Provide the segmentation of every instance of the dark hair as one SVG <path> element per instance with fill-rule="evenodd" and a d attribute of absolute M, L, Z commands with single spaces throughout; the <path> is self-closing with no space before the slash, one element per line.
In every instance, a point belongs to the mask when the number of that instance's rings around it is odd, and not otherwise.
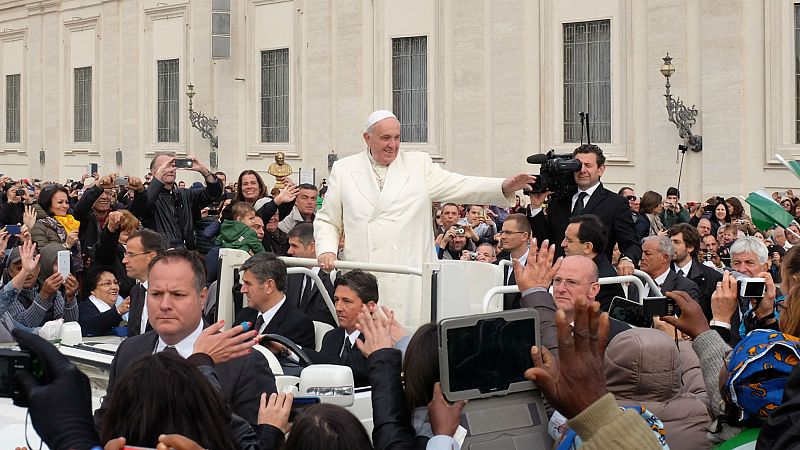
<path fill-rule="evenodd" d="M 430 323 L 420 326 L 411 339 L 408 345 L 403 362 L 403 370 L 405 385 L 405 393 L 406 406 L 411 410 L 417 407 L 425 406 L 432 400 L 434 384 L 440 381 L 440 374 L 438 352 L 438 341 L 439 337 L 437 324 Z"/>
<path fill-rule="evenodd" d="M 325 403 L 320 403 L 308 407 L 297 417 L 292 426 L 293 431 L 289 435 L 283 448 L 285 450 L 317 450 L 321 449 L 334 450 L 373 450 L 370 439 L 364 427 L 351 412 L 339 406 Z"/>
<path fill-rule="evenodd" d="M 184 249 L 169 249 L 155 256 L 150 262 L 148 268 L 148 274 L 152 271 L 154 266 L 158 263 L 173 263 L 181 261 L 189 263 L 193 274 L 193 284 L 197 292 L 200 293 L 206 285 L 206 271 L 203 261 L 197 252 L 191 251 Z"/>
<path fill-rule="evenodd" d="M 316 192 L 318 192 L 318 188 L 314 185 L 309 183 L 301 183 L 296 187 L 300 190 L 312 190 Z"/>
<path fill-rule="evenodd" d="M 450 202 L 442 205 L 440 209 L 442 212 L 446 207 L 450 206 L 455 207 L 460 213 L 459 205 L 455 203 Z"/>
<path fill-rule="evenodd" d="M 592 144 L 582 144 L 573 151 L 573 158 L 579 154 L 587 154 L 591 153 L 596 155 L 597 163 L 598 167 L 603 166 L 606 160 L 602 150 L 599 146 Z"/>
<path fill-rule="evenodd" d="M 624 186 L 618 190 L 618 195 L 622 196 L 624 191 L 628 190 L 633 191 L 635 190 L 631 187 L 627 186 Z"/>
<path fill-rule="evenodd" d="M 314 235 L 314 230 L 312 222 L 302 222 L 297 224 L 289 231 L 287 235 L 287 239 L 295 237 L 299 239 L 301 243 L 305 246 L 307 246 L 313 242 L 315 242 Z"/>
<path fill-rule="evenodd" d="M 726 199 L 726 203 L 730 204 L 734 212 L 729 213 L 732 219 L 741 219 L 744 213 L 744 209 L 742 204 L 740 200 L 736 197 L 730 197 Z"/>
<path fill-rule="evenodd" d="M 254 213 L 256 212 L 254 207 L 248 203 L 243 201 L 237 202 L 229 207 L 231 211 L 232 217 L 236 220 L 245 216 L 250 213 Z"/>
<path fill-rule="evenodd" d="M 245 261 L 240 268 L 240 272 L 249 271 L 255 276 L 259 283 L 265 283 L 269 278 L 275 281 L 277 291 L 285 292 L 286 287 L 286 280 L 287 276 L 285 263 L 281 260 L 272 252 L 265 252 L 255 254 Z"/>
<path fill-rule="evenodd" d="M 716 222 L 719 224 L 727 224 L 731 222 L 731 215 L 727 207 L 726 203 L 723 198 L 718 198 L 713 210 L 711 212 L 711 219 L 712 223 Z M 716 210 L 720 205 L 724 206 L 725 212 L 725 217 L 721 223 L 716 216 Z"/>
<path fill-rule="evenodd" d="M 159 254 L 164 252 L 167 248 L 165 240 L 161 234 L 149 229 L 142 229 L 134 232 L 129 236 L 128 241 L 135 238 L 140 238 L 143 249 L 147 252 L 155 252 Z"/>
<path fill-rule="evenodd" d="M 159 168 L 155 167 L 156 160 L 161 156 L 163 156 L 176 157 L 176 153 L 171 151 L 157 151 L 156 153 L 155 151 L 153 158 L 152 158 L 150 163 L 149 168 L 151 172 L 154 172 Z"/>
<path fill-rule="evenodd" d="M 240 174 L 237 180 L 236 185 L 236 193 L 232 203 L 243 201 L 245 201 L 242 192 L 242 180 L 245 175 L 251 175 L 255 176 L 257 183 L 259 187 L 259 191 L 258 198 L 265 197 L 268 193 L 267 187 L 260 175 L 256 172 L 252 170 L 243 170 Z"/>
<path fill-rule="evenodd" d="M 377 303 L 379 298 L 379 291 L 376 277 L 372 274 L 359 269 L 355 269 L 340 275 L 336 279 L 334 283 L 334 289 L 339 286 L 345 286 L 353 290 L 364 303 L 371 301 Z"/>
<path fill-rule="evenodd" d="M 142 357 L 132 364 L 117 383 L 113 395 L 108 400 L 108 409 L 104 416 L 99 432 L 102 443 L 123 435 L 128 445 L 155 447 L 161 434 L 170 433 L 181 434 L 193 440 L 204 448 L 223 449 L 233 449 L 238 448 L 230 426 L 231 412 L 219 392 L 206 379 L 199 369 L 179 356 L 162 352 Z"/>
<path fill-rule="evenodd" d="M 672 237 L 680 233 L 686 247 L 692 247 L 693 249 L 690 254 L 693 259 L 697 258 L 700 249 L 701 237 L 699 233 L 695 227 L 686 223 L 672 225 L 668 230 L 668 236 Z"/>
<path fill-rule="evenodd" d="M 530 238 L 532 231 L 530 223 L 525 215 L 520 213 L 515 213 L 513 214 L 509 214 L 504 221 L 504 223 L 510 222 L 515 223 L 521 229 L 517 231 L 527 232 Z"/>
<path fill-rule="evenodd" d="M 61 192 L 65 194 L 69 199 L 69 191 L 63 186 L 59 184 L 51 184 L 41 189 L 37 203 L 42 207 L 48 216 L 53 216 L 51 209 L 52 198 L 57 192 Z"/>
<path fill-rule="evenodd" d="M 675 196 L 679 198 L 680 198 L 680 191 L 675 187 L 669 187 L 667 190 L 666 196 Z"/>
<path fill-rule="evenodd" d="M 605 253 L 608 240 L 608 233 L 606 228 L 598 216 L 591 214 L 573 216 L 569 221 L 570 224 L 575 223 L 579 224 L 578 233 L 578 238 L 581 243 L 585 243 L 589 242 L 592 244 L 594 253 L 601 254 Z"/>
<path fill-rule="evenodd" d="M 83 290 L 84 298 L 88 298 L 93 290 L 97 287 L 97 284 L 102 274 L 108 272 L 115 276 L 116 279 L 119 280 L 119 276 L 113 268 L 109 266 L 103 266 L 101 265 L 92 267 L 89 271 L 85 272 L 83 280 Z"/>
<path fill-rule="evenodd" d="M 639 210 L 640 214 L 653 214 L 657 206 L 662 203 L 663 197 L 659 193 L 652 191 L 647 191 L 641 196 Z"/>

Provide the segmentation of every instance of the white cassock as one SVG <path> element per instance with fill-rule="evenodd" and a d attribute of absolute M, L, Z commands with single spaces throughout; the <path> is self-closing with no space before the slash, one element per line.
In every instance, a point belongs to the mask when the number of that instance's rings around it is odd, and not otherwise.
<path fill-rule="evenodd" d="M 345 233 L 345 245 L 342 258 L 351 261 L 402 265 L 421 269 L 424 263 L 436 260 L 432 221 L 432 201 L 510 206 L 513 199 L 502 195 L 502 178 L 471 177 L 449 172 L 434 164 L 428 153 L 399 151 L 395 160 L 389 165 L 383 189 L 380 189 L 367 150 L 335 162 L 328 181 L 328 191 L 313 224 L 317 255 L 329 252 L 337 255 L 340 234 Z M 421 278 L 413 275 L 375 273 L 379 286 L 379 304 L 392 308 L 398 320 L 405 325 L 415 327 L 420 325 L 422 290 Z"/>

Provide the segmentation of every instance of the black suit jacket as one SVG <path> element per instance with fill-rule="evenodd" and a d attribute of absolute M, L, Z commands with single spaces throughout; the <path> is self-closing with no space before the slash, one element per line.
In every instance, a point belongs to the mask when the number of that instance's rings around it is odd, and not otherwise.
<path fill-rule="evenodd" d="M 520 293 L 506 293 L 503 298 L 503 310 L 517 309 L 521 307 L 520 302 L 522 297 Z M 513 270 L 513 266 L 503 266 L 504 285 L 509 286 L 516 285 L 515 275 Z M 511 260 L 511 255 L 507 252 L 502 252 L 498 257 L 497 261 L 504 260 Z"/>
<path fill-rule="evenodd" d="M 370 386 L 369 375 L 369 368 L 366 359 L 357 346 L 353 346 L 351 353 L 349 358 L 341 356 L 345 337 L 345 331 L 341 326 L 327 332 L 323 338 L 322 346 L 319 352 L 313 351 L 306 351 L 310 359 L 316 364 L 330 364 L 348 366 L 352 369 L 356 387 Z M 364 337 L 361 333 L 357 338 L 364 342 Z"/>
<path fill-rule="evenodd" d="M 300 309 L 314 321 L 323 322 L 337 328 L 337 325 L 333 316 L 327 306 L 318 287 L 312 282 L 310 295 L 306 298 L 302 298 L 303 280 L 305 274 L 289 274 L 287 277 L 287 285 L 285 294 L 289 302 Z M 330 274 L 320 271 L 319 275 L 331 299 L 334 297 L 334 289 L 333 284 L 330 279 Z"/>
<path fill-rule="evenodd" d="M 693 259 L 691 268 L 687 277 L 694 282 L 698 287 L 699 293 L 696 299 L 702 307 L 704 313 L 709 321 L 713 318 L 711 306 L 711 297 L 716 289 L 716 283 L 722 281 L 723 275 L 716 270 L 701 263 L 696 259 Z"/>
<path fill-rule="evenodd" d="M 615 244 L 619 244 L 619 248 L 622 255 L 630 257 L 636 265 L 642 255 L 641 245 L 634 231 L 632 216 L 627 199 L 607 189 L 600 183 L 596 190 L 586 203 L 582 214 L 595 214 L 606 227 L 608 234 L 608 242 L 605 254 L 611 261 Z M 549 203 L 547 216 L 542 212 L 529 219 L 534 235 L 540 243 L 545 239 L 549 239 L 550 243 L 556 245 L 556 256 L 564 256 L 564 251 L 560 244 L 564 238 L 565 230 L 568 225 L 572 207 L 572 197 L 557 199 Z"/>
<path fill-rule="evenodd" d="M 143 330 L 141 330 L 141 322 L 143 311 L 145 304 L 146 290 L 142 284 L 137 284 L 130 290 L 130 297 L 131 301 L 130 306 L 128 324 L 128 337 L 137 336 L 135 335 L 143 334 Z M 145 332 L 151 331 L 152 327 L 148 321 Z"/>
<path fill-rule="evenodd" d="M 221 387 L 221 394 L 231 407 L 233 412 L 245 419 L 254 427 L 257 423 L 257 419 L 261 392 L 269 393 L 276 392 L 275 379 L 265 358 L 259 352 L 252 352 L 247 355 L 214 365 Z M 100 408 L 95 414 L 96 422 L 99 424 L 117 383 L 123 377 L 130 366 L 140 358 L 152 354 L 158 341 L 158 335 L 154 330 L 147 333 L 125 339 L 119 347 L 111 365 L 107 393 Z"/>
<path fill-rule="evenodd" d="M 291 340 L 296 344 L 304 348 L 315 349 L 315 332 L 313 323 L 310 317 L 294 306 L 287 299 L 264 329 L 263 334 L 278 334 Z M 259 314 L 258 310 L 249 307 L 245 307 L 236 316 L 235 323 L 248 322 L 255 323 Z"/>
<path fill-rule="evenodd" d="M 625 298 L 625 293 L 621 284 L 610 284 L 608 285 L 601 285 L 600 290 L 595 299 L 597 301 L 601 304 L 601 310 L 607 312 L 614 297 L 619 296 Z M 599 254 L 593 260 L 598 268 L 599 277 L 610 277 L 619 276 L 616 270 L 604 254 Z"/>
<path fill-rule="evenodd" d="M 660 287 L 662 295 L 671 291 L 683 291 L 688 293 L 693 300 L 698 301 L 699 293 L 698 286 L 692 280 L 682 276 L 677 275 L 675 271 L 670 268 L 669 272 Z M 628 298 L 637 299 L 638 293 L 638 288 L 634 285 L 630 284 L 628 292 Z M 652 294 L 648 294 L 648 296 L 652 296 Z"/>

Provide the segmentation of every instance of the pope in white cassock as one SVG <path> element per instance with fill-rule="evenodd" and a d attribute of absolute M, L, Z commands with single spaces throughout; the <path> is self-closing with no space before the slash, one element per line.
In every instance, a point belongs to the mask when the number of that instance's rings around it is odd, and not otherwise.
<path fill-rule="evenodd" d="M 313 222 L 317 256 L 324 271 L 331 271 L 336 258 L 340 236 L 345 233 L 345 244 L 342 258 L 349 261 L 393 264 L 421 268 L 425 262 L 436 261 L 431 210 L 433 201 L 507 206 L 513 204 L 515 191 L 534 181 L 534 176 L 522 173 L 508 179 L 466 176 L 446 171 L 432 161 L 428 153 L 400 151 L 400 123 L 391 111 L 379 110 L 369 116 L 363 137 L 367 145 L 367 150 L 340 160 L 335 163 L 328 179 L 328 190 L 322 207 Z M 421 324 L 421 278 L 417 276 L 382 273 L 374 273 L 378 279 L 380 304 L 394 309 L 396 317 L 401 323 L 415 327 Z"/>

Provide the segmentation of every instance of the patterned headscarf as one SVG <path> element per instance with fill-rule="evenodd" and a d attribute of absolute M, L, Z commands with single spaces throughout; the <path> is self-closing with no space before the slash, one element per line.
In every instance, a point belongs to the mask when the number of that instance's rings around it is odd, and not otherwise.
<path fill-rule="evenodd" d="M 741 340 L 732 352 L 727 368 L 729 373 L 725 388 L 734 404 L 740 409 L 741 419 L 758 418 L 765 420 L 771 412 L 781 405 L 784 387 L 789 374 L 800 359 L 800 339 L 774 330 L 754 330 Z"/>

